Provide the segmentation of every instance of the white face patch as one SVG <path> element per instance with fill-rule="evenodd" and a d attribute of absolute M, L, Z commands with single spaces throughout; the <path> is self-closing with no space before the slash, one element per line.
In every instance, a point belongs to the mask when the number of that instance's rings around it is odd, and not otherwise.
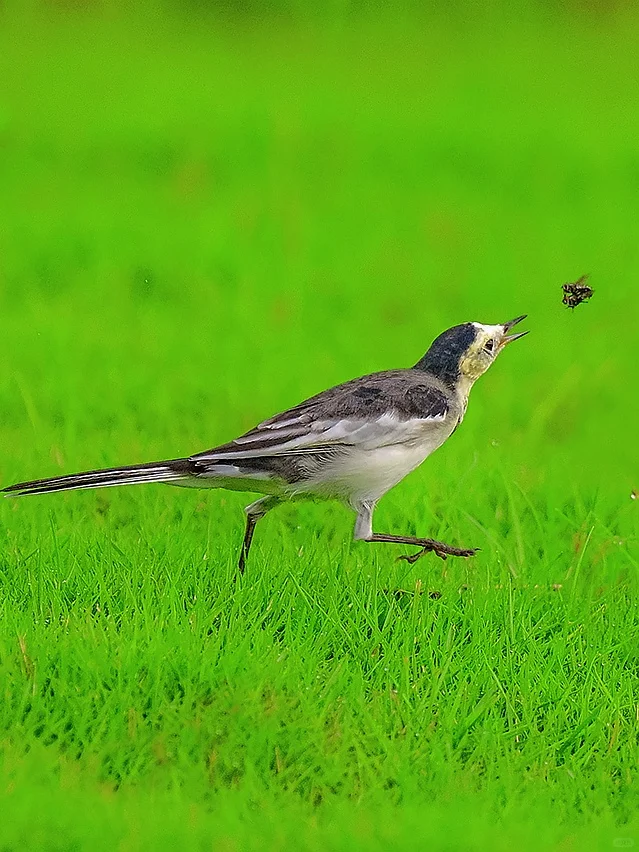
<path fill-rule="evenodd" d="M 491 325 L 474 322 L 473 325 L 479 333 L 478 336 L 484 335 L 486 340 L 490 337 L 499 339 L 499 337 L 503 336 L 504 330 L 502 325 Z"/>
<path fill-rule="evenodd" d="M 504 335 L 504 329 L 502 325 L 492 325 L 477 323 L 472 323 L 477 333 L 475 339 L 460 362 L 460 369 L 463 377 L 472 384 L 478 378 L 490 367 L 500 350 L 500 342 Z"/>

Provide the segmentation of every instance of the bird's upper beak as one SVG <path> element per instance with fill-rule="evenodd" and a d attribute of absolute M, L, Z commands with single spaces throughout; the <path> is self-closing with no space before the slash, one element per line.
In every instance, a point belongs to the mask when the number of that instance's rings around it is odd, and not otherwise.
<path fill-rule="evenodd" d="M 509 343 L 526 335 L 528 331 L 521 332 L 513 335 L 508 335 L 507 332 L 513 327 L 525 319 L 527 315 L 523 315 L 503 324 L 504 335 L 501 341 L 501 345 L 504 346 Z"/>

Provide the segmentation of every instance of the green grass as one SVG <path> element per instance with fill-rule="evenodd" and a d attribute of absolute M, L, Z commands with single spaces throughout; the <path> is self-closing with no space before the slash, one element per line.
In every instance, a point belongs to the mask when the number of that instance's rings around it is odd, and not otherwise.
<path fill-rule="evenodd" d="M 639 843 L 637 778 L 639 589 L 637 422 L 639 129 L 635 59 L 639 21 L 610 12 L 560 14 L 521 4 L 517 19 L 367 15 L 274 14 L 265 21 L 150 4 L 135 18 L 117 7 L 6 6 L 0 14 L 0 339 L 0 482 L 186 454 L 217 444 L 326 386 L 365 372 L 414 363 L 441 329 L 469 319 L 498 323 L 526 311 L 531 335 L 507 351 L 473 391 L 466 421 L 450 442 L 384 499 L 376 516 L 377 530 L 431 534 L 482 550 L 473 561 L 394 562 L 401 549 L 352 543 L 352 514 L 335 504 L 281 507 L 260 524 L 246 577 L 236 584 L 233 572 L 242 531 L 242 495 L 150 487 L 48 496 L 0 503 L 0 849 L 551 849 L 609 849 Z M 561 306 L 560 284 L 590 271 L 596 296 L 572 314 Z"/>

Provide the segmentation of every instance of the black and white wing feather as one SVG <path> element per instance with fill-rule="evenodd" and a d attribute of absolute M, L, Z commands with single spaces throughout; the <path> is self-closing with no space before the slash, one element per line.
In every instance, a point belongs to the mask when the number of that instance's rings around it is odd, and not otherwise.
<path fill-rule="evenodd" d="M 418 371 L 398 370 L 375 374 L 356 379 L 323 392 L 282 413 L 262 422 L 256 427 L 233 441 L 190 457 L 199 476 L 216 475 L 276 477 L 293 484 L 316 475 L 320 468 L 355 450 L 374 450 L 396 445 L 410 445 L 411 441 L 424 441 L 424 435 L 430 430 L 440 430 L 446 421 L 457 420 L 457 411 L 452 411 L 450 398 L 443 389 L 425 381 L 424 374 Z"/>

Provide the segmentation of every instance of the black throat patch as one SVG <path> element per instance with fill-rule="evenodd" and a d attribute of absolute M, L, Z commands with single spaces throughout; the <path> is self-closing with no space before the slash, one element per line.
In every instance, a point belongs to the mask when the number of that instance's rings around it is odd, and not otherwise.
<path fill-rule="evenodd" d="M 447 385 L 453 388 L 460 376 L 460 360 L 476 337 L 477 331 L 472 323 L 466 323 L 447 330 L 437 337 L 421 360 L 415 365 L 415 369 L 423 370 L 434 375 Z"/>

